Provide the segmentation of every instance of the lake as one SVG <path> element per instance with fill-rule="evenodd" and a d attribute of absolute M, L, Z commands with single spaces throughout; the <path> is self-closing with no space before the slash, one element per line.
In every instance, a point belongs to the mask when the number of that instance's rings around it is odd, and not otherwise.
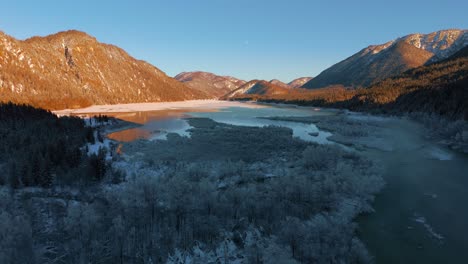
<path fill-rule="evenodd" d="M 138 139 L 147 139 L 151 140 L 164 139 L 168 133 L 176 133 L 182 136 L 191 136 L 188 130 L 192 128 L 185 119 L 193 117 L 199 117 L 210 118 L 217 122 L 241 126 L 253 126 L 257 127 L 266 126 L 279 126 L 291 128 L 293 131 L 293 135 L 304 140 L 320 143 L 331 143 L 326 138 L 332 134 L 325 131 L 320 131 L 315 125 L 295 122 L 289 122 L 264 119 L 268 117 L 283 116 L 312 116 L 334 115 L 338 111 L 315 108 L 296 107 L 290 106 L 276 107 L 246 103 L 244 105 L 226 103 L 221 107 L 215 103 L 212 108 L 205 106 L 203 108 L 167 109 L 131 112 L 112 112 L 108 111 L 104 113 L 119 119 L 134 123 L 141 125 L 140 126 L 108 134 L 108 137 L 114 140 L 125 142 L 132 141 Z"/>

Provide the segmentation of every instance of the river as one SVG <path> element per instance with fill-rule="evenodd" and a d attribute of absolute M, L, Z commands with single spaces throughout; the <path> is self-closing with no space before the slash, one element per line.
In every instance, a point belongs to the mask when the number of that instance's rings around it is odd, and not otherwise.
<path fill-rule="evenodd" d="M 382 166 L 386 186 L 376 198 L 374 205 L 375 212 L 359 217 L 359 235 L 370 251 L 377 263 L 466 263 L 468 259 L 468 157 L 444 148 L 427 139 L 427 131 L 420 125 L 406 119 L 394 118 L 381 118 L 382 133 L 378 135 L 379 140 L 390 146 L 392 150 L 381 150 L 374 148 L 361 149 L 362 153 L 379 162 Z M 191 117 L 207 117 L 219 122 L 235 125 L 252 126 L 278 125 L 291 128 L 294 135 L 302 139 L 327 144 L 333 143 L 327 139 L 332 133 L 320 130 L 313 124 L 262 119 L 257 117 L 290 116 L 323 116 L 325 121 L 327 115 L 336 115 L 338 111 L 314 108 L 287 106 L 273 106 L 249 104 L 224 104 L 211 107 L 209 103 L 202 106 L 162 109 L 155 111 L 140 111 L 130 110 L 120 107 L 115 111 L 107 109 L 104 113 L 130 122 L 141 124 L 141 126 L 113 133 L 108 136 L 117 141 L 131 141 L 139 138 L 154 139 L 164 139 L 168 133 L 177 133 L 183 136 L 190 136 L 190 127 L 184 118 Z M 87 113 L 95 113 L 99 111 L 91 110 Z M 367 122 L 364 117 L 361 122 Z"/>
<path fill-rule="evenodd" d="M 394 147 L 394 151 L 386 152 L 374 150 L 367 150 L 367 154 L 373 158 L 380 160 L 384 167 L 383 177 L 387 185 L 377 197 L 374 204 L 376 212 L 359 218 L 362 239 L 376 259 L 376 263 L 468 263 L 468 191 L 468 159 L 467 155 L 457 153 L 441 147 L 426 139 L 427 132 L 422 126 L 410 121 L 398 119 L 389 121 L 385 125 L 392 134 L 387 134 L 387 140 L 391 141 Z"/>

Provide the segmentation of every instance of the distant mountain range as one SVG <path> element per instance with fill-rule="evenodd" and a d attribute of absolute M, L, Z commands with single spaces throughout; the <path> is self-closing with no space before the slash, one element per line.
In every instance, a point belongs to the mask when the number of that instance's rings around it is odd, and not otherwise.
<path fill-rule="evenodd" d="M 349 87 L 353 87 L 368 86 L 389 77 L 397 75 L 411 69 L 444 59 L 450 56 L 468 44 L 468 30 L 442 30 L 428 34 L 412 34 L 393 40 L 381 45 L 376 45 L 370 46 L 325 70 L 315 78 L 303 85 L 304 88 L 320 88 L 335 85 L 341 85 Z"/>
<path fill-rule="evenodd" d="M 179 81 L 196 90 L 203 92 L 213 98 L 230 98 L 244 94 L 256 94 L 258 93 L 263 95 L 270 94 L 285 94 L 291 89 L 298 88 L 308 81 L 312 79 L 311 77 L 304 77 L 296 79 L 287 84 L 277 79 L 269 80 L 271 81 L 257 80 L 252 80 L 248 82 L 229 76 L 220 76 L 208 72 L 197 71 L 193 72 L 184 72 L 177 75 L 174 78 Z"/>
<path fill-rule="evenodd" d="M 221 76 L 205 72 L 183 72 L 172 78 L 151 64 L 134 58 L 118 47 L 98 42 L 95 38 L 79 31 L 72 30 L 43 37 L 35 37 L 25 40 L 17 40 L 0 31 L 0 101 L 12 101 L 18 103 L 25 103 L 49 109 L 77 108 L 97 104 L 107 104 L 170 101 L 219 98 L 228 99 L 268 98 L 281 100 L 289 98 L 300 100 L 316 100 L 316 95 L 308 94 L 309 89 L 333 86 L 334 90 L 322 90 L 318 93 L 329 102 L 343 101 L 351 98 L 355 92 L 343 92 L 345 87 L 369 87 L 388 96 L 388 92 L 374 87 L 388 87 L 393 92 L 398 84 L 390 81 L 408 71 L 448 60 L 453 61 L 455 55 L 464 57 L 468 43 L 468 30 L 443 30 L 428 34 L 413 34 L 379 45 L 368 47 L 327 69 L 315 78 L 307 77 L 298 78 L 287 84 L 276 79 L 270 81 L 260 80 L 245 81 L 229 76 Z M 410 77 L 404 77 L 405 82 Z M 434 84 L 440 80 L 433 80 Z M 430 74 L 425 77 L 432 78 Z"/>
<path fill-rule="evenodd" d="M 290 88 L 292 88 L 289 85 L 277 79 L 273 79 L 268 82 L 274 85 L 289 89 Z"/>
<path fill-rule="evenodd" d="M 100 43 L 93 37 L 81 32 L 72 30 L 44 37 L 35 37 L 22 41 L 0 32 L 0 101 L 13 101 L 19 103 L 26 103 L 49 109 L 73 108 L 87 106 L 93 104 L 108 104 L 138 102 L 178 101 L 182 100 L 208 98 L 209 96 L 203 92 L 190 88 L 168 76 L 163 72 L 149 63 L 133 58 L 124 51 L 116 46 Z"/>
<path fill-rule="evenodd" d="M 396 114 L 416 112 L 432 113 L 456 120 L 463 119 L 468 121 L 468 45 L 445 59 L 415 68 L 376 83 L 367 88 L 359 89 L 347 89 L 342 86 L 336 86 L 318 89 L 295 89 L 286 94 L 274 95 L 246 94 L 234 97 L 234 99 L 253 100 L 272 102 L 290 103 L 294 104 L 349 109 L 355 111 L 364 111 L 382 113 L 391 113 Z"/>
<path fill-rule="evenodd" d="M 261 96 L 270 95 L 287 95 L 290 91 L 290 87 L 283 83 L 283 85 L 279 84 L 277 80 L 270 81 L 270 82 L 263 80 L 252 80 L 243 85 L 237 89 L 229 93 L 222 97 L 222 99 L 230 99 L 238 97 L 242 97 L 246 95 L 263 95 Z"/>
<path fill-rule="evenodd" d="M 260 80 L 252 80 L 229 93 L 221 98 L 227 99 L 240 98 L 248 97 L 252 95 L 271 96 L 285 95 L 293 92 L 299 89 L 303 84 L 312 79 L 312 77 L 302 77 L 294 80 L 287 84 L 276 79 L 270 81 Z"/>
<path fill-rule="evenodd" d="M 196 90 L 208 95 L 213 98 L 218 98 L 238 88 L 247 82 L 246 81 L 238 79 L 228 76 L 221 76 L 206 72 L 197 71 L 195 72 L 185 72 L 181 73 L 174 77 L 177 80 Z"/>

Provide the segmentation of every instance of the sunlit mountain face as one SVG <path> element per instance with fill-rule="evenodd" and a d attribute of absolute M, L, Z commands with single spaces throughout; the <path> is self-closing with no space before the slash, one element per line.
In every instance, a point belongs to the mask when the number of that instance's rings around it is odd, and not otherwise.
<path fill-rule="evenodd" d="M 468 30 L 442 30 L 428 34 L 412 34 L 393 40 L 381 45 L 372 45 L 363 49 L 359 52 L 325 70 L 315 78 L 302 86 L 305 88 L 319 88 L 334 85 L 352 86 L 357 87 L 368 86 L 383 79 L 400 74 L 409 69 L 421 66 L 427 63 L 432 63 L 449 57 L 467 45 L 468 45 Z"/>
<path fill-rule="evenodd" d="M 44 37 L 35 37 L 21 41 L 0 32 L 0 65 L 2 72 L 0 83 L 2 94 L 0 100 L 4 102 L 11 101 L 19 103 L 26 103 L 50 109 L 76 108 L 96 104 L 129 103 L 133 102 L 176 101 L 206 98 L 210 97 L 202 92 L 192 89 L 169 77 L 159 69 L 146 62 L 134 59 L 123 50 L 115 46 L 101 43 L 91 36 L 83 32 L 77 31 L 67 31 Z"/>

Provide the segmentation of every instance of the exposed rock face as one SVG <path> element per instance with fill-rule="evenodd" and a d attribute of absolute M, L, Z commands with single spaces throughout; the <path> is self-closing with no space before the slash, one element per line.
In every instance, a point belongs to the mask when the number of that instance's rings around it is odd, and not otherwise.
<path fill-rule="evenodd" d="M 238 88 L 247 82 L 230 76 L 219 76 L 212 73 L 197 71 L 195 72 L 185 72 L 181 73 L 174 77 L 177 80 L 196 90 L 200 91 L 208 95 L 213 98 L 218 98 Z"/>
<path fill-rule="evenodd" d="M 288 83 L 288 85 L 292 88 L 299 88 L 303 86 L 303 85 L 314 78 L 311 77 L 300 77 L 302 78 L 298 78 Z"/>
<path fill-rule="evenodd" d="M 368 86 L 376 82 L 396 75 L 402 73 L 406 70 L 444 59 L 454 54 L 468 44 L 468 30 L 444 30 L 426 34 L 413 34 L 379 45 L 370 46 L 327 69 L 310 81 L 303 85 L 304 88 L 318 88 L 340 84 L 346 86 Z"/>
<path fill-rule="evenodd" d="M 289 89 L 290 87 L 289 85 L 279 80 L 275 79 L 274 79 L 270 81 L 271 84 L 285 88 Z"/>
<path fill-rule="evenodd" d="M 233 98 L 240 98 L 244 95 L 276 95 L 285 94 L 289 93 L 289 88 L 287 88 L 273 84 L 270 82 L 262 80 L 252 80 L 237 89 L 226 95 L 222 97 L 226 99 Z"/>
<path fill-rule="evenodd" d="M 81 32 L 72 30 L 44 37 L 34 37 L 23 41 L 14 39 L 0 31 L 0 85 L 1 101 L 13 101 L 19 103 L 26 103 L 49 109 L 76 108 L 96 104 L 172 101 L 207 98 L 206 94 L 190 88 L 179 82 L 169 77 L 159 69 L 146 62 L 135 59 L 116 46 L 100 43 L 93 37 Z"/>

